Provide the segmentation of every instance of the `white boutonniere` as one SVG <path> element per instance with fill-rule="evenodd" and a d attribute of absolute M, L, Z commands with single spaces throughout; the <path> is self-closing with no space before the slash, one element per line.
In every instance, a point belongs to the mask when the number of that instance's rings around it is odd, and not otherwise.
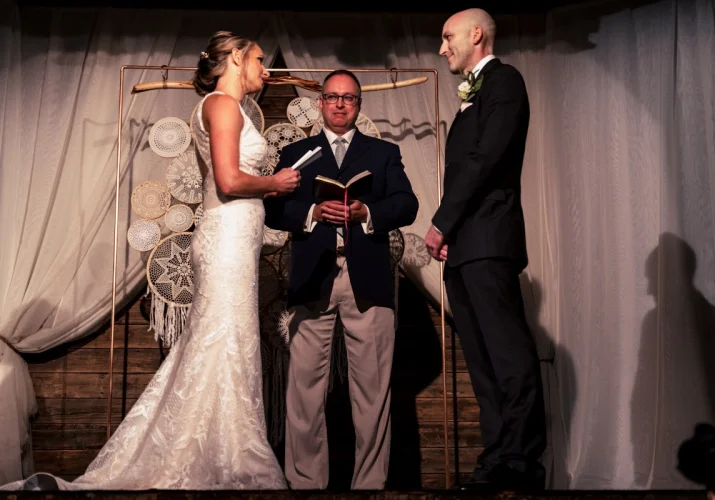
<path fill-rule="evenodd" d="M 467 76 L 467 77 L 458 87 L 458 94 L 460 98 L 464 101 L 471 99 L 481 87 L 483 80 L 483 75 L 480 75 L 477 79 L 472 71 Z"/>

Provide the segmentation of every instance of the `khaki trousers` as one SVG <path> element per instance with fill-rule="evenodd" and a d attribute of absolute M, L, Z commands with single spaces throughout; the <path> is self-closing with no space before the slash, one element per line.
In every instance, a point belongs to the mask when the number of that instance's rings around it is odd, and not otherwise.
<path fill-rule="evenodd" d="M 290 324 L 291 342 L 287 394 L 285 473 L 292 489 L 327 489 L 329 474 L 329 459 L 325 410 L 330 368 L 331 341 L 338 311 L 345 328 L 349 388 L 356 439 L 355 466 L 351 485 L 352 489 L 384 489 L 387 477 L 390 446 L 390 407 L 391 401 L 390 382 L 394 345 L 394 309 L 372 306 L 362 314 L 357 307 L 344 257 L 337 257 L 336 274 L 330 299 L 322 303 L 294 307 Z"/>

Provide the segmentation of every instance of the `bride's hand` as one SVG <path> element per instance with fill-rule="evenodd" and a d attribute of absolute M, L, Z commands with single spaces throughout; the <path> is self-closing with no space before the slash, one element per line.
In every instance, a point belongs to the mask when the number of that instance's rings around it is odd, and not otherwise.
<path fill-rule="evenodd" d="M 287 194 L 292 192 L 299 186 L 301 177 L 299 172 L 290 168 L 286 168 L 273 175 L 274 186 L 274 190 L 278 196 Z"/>

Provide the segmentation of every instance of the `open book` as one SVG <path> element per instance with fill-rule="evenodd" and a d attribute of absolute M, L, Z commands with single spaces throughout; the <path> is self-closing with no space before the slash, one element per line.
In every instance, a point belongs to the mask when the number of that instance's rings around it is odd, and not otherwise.
<path fill-rule="evenodd" d="M 370 192 L 372 184 L 371 172 L 366 170 L 352 177 L 345 185 L 334 179 L 321 176 L 316 176 L 314 183 L 314 196 L 321 201 L 326 200 L 335 200 L 343 202 L 349 199 L 355 199 Z"/>

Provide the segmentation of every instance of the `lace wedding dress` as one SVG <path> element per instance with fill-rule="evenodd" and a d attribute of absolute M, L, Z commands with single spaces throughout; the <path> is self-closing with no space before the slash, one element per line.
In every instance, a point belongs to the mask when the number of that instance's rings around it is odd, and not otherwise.
<path fill-rule="evenodd" d="M 193 300 L 184 331 L 144 392 L 84 474 L 71 483 L 55 478 L 59 489 L 194 489 L 288 489 L 283 473 L 267 439 L 263 405 L 258 310 L 258 263 L 264 228 L 264 208 L 261 198 L 226 198 L 217 191 L 212 169 L 208 134 L 202 124 L 202 106 L 207 96 L 201 102 L 194 117 L 197 153 L 205 168 L 203 195 L 204 214 L 193 234 L 191 248 L 194 282 Z M 240 139 L 240 170 L 258 176 L 267 153 L 267 144 L 239 104 L 245 122 Z M 39 474 L 27 480 L 11 483 L 0 489 L 41 489 L 49 475 Z"/>

